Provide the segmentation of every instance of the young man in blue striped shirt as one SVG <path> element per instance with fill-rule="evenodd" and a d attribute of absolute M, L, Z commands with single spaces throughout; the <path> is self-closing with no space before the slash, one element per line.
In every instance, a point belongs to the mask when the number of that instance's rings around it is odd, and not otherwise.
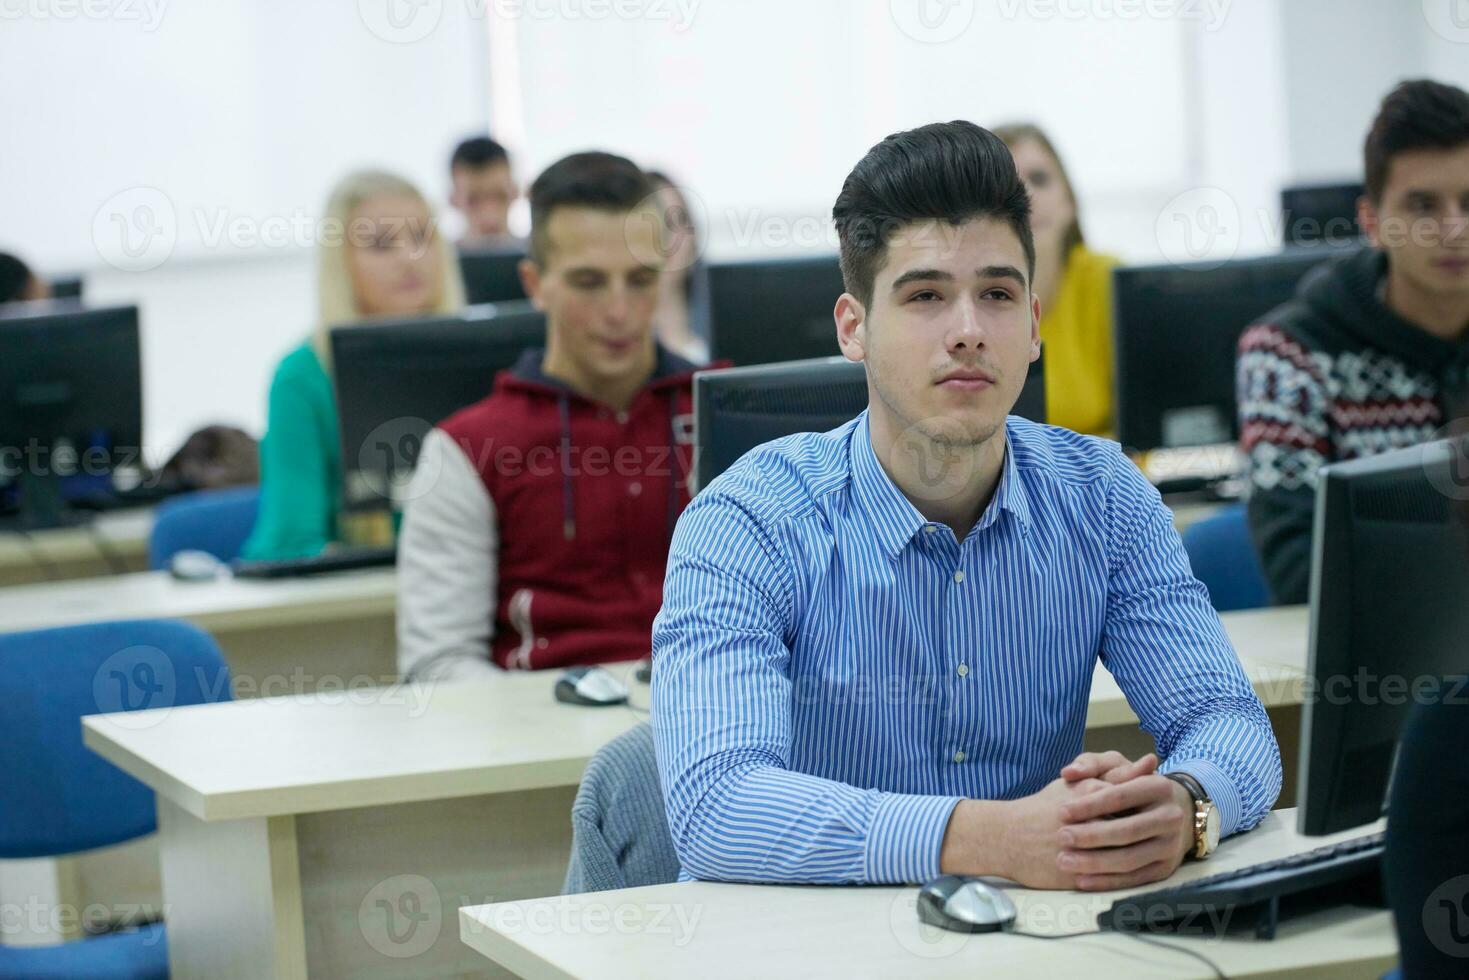
<path fill-rule="evenodd" d="M 1002 875 L 1030 887 L 1113 889 L 1166 879 L 1188 854 L 1206 855 L 1220 836 L 1254 827 L 1277 798 L 1282 770 L 1272 730 L 1155 491 L 1113 443 L 1008 417 L 1040 346 L 1028 198 L 1004 143 L 980 127 L 957 121 L 895 134 L 873 148 L 848 176 L 834 209 L 846 289 L 833 310 L 841 351 L 867 366 L 869 409 L 839 430 L 786 438 L 755 449 L 700 494 L 678 522 L 654 638 L 653 722 L 670 827 L 686 877 L 771 882 L 905 882 L 944 873 Z M 1093 671 L 1098 658 L 1114 675 L 1163 758 L 1080 753 Z"/>

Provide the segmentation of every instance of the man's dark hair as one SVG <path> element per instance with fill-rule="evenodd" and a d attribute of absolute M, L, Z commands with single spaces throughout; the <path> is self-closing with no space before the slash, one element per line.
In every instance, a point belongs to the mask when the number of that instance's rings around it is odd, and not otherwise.
<path fill-rule="evenodd" d="M 509 163 L 508 153 L 504 146 L 487 136 L 476 136 L 462 141 L 455 149 L 451 158 L 450 167 L 451 173 L 458 168 L 478 169 L 501 163 Z"/>
<path fill-rule="evenodd" d="M 34 275 L 25 263 L 13 255 L 6 253 L 0 253 L 0 303 L 6 303 L 23 299 L 26 295 Z"/>
<path fill-rule="evenodd" d="M 1380 202 L 1392 159 L 1396 154 L 1423 149 L 1451 150 L 1469 143 L 1469 94 L 1457 87 L 1425 79 L 1401 82 L 1384 100 L 1365 140 L 1365 188 L 1367 197 L 1374 203 Z"/>
<path fill-rule="evenodd" d="M 550 218 L 554 210 L 561 207 L 584 207 L 616 213 L 631 212 L 657 189 L 645 172 L 627 158 L 604 152 L 592 151 L 573 154 L 563 158 L 550 166 L 536 178 L 529 191 L 531 214 L 531 257 L 539 264 L 544 265 L 548 246 L 546 238 Z"/>
<path fill-rule="evenodd" d="M 885 261 L 887 244 L 895 232 L 914 221 L 937 219 L 956 226 L 974 218 L 991 217 L 1005 221 L 1019 238 L 1026 258 L 1028 279 L 1034 275 L 1035 253 L 1030 223 L 1030 201 L 1007 146 L 994 134 L 968 121 L 931 124 L 889 136 L 869 150 L 847 177 L 832 211 L 840 243 L 840 262 L 846 289 L 867 306 L 872 300 L 876 273 Z"/>

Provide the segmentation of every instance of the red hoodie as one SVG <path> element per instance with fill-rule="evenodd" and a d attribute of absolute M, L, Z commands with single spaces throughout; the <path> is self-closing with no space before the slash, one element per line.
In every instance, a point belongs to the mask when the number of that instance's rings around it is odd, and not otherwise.
<path fill-rule="evenodd" d="M 643 658 L 650 653 L 652 622 L 661 605 L 666 557 L 676 519 L 688 502 L 693 456 L 692 366 L 660 349 L 654 374 L 623 413 L 586 399 L 541 371 L 542 350 L 527 351 L 513 370 L 499 374 L 491 395 L 439 424 L 464 452 L 483 481 L 497 511 L 499 548 L 492 660 L 502 668 L 535 669 Z"/>

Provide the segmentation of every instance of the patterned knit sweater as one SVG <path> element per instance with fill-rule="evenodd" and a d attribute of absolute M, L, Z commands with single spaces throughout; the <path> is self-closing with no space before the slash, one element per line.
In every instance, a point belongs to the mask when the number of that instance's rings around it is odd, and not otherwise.
<path fill-rule="evenodd" d="M 1247 455 L 1250 483 L 1249 520 L 1254 541 L 1276 603 L 1300 603 L 1308 600 L 1316 477 L 1321 466 L 1422 443 L 1439 436 L 1450 421 L 1450 405 L 1464 406 L 1469 385 L 1469 343 L 1439 339 L 1396 314 L 1381 301 L 1379 285 L 1386 274 L 1386 255 L 1366 249 L 1326 262 L 1306 276 L 1293 299 L 1247 329 L 1240 339 L 1237 379 L 1242 451 Z"/>

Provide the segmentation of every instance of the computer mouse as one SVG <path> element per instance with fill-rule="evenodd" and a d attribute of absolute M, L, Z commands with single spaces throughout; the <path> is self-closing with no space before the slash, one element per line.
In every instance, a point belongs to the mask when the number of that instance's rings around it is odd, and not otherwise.
<path fill-rule="evenodd" d="M 229 567 L 212 554 L 198 550 L 183 550 L 174 554 L 170 560 L 169 569 L 173 578 L 182 581 L 206 581 L 224 577 L 229 574 Z"/>
<path fill-rule="evenodd" d="M 558 678 L 554 690 L 556 699 L 566 703 L 591 706 L 607 706 L 627 703 L 628 691 L 625 685 L 606 669 L 598 666 L 583 665 L 569 668 Z"/>
<path fill-rule="evenodd" d="M 1017 913 L 1014 903 L 1004 891 L 974 878 L 945 875 L 926 883 L 920 890 L 917 903 L 920 921 L 951 931 L 974 933 L 997 931 L 1003 929 L 1015 920 Z"/>

